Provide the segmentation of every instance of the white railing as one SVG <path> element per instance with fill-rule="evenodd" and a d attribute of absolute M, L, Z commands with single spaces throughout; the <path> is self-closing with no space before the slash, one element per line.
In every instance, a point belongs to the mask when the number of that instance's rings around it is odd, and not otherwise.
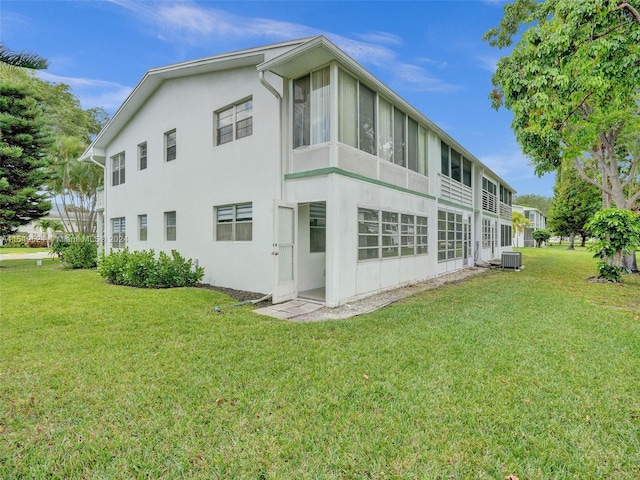
<path fill-rule="evenodd" d="M 461 183 L 451 179 L 450 177 L 440 174 L 440 194 L 442 198 L 468 206 L 473 206 L 473 197 L 471 188 Z"/>

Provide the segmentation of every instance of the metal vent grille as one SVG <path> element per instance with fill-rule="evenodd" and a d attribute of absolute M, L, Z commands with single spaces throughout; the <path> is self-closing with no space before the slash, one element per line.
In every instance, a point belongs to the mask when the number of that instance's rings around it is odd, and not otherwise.
<path fill-rule="evenodd" d="M 521 252 L 503 252 L 501 259 L 501 268 L 512 268 L 518 271 L 522 266 Z"/>

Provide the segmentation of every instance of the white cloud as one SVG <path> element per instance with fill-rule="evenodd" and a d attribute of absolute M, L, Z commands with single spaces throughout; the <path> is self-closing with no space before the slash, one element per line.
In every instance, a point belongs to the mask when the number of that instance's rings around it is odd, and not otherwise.
<path fill-rule="evenodd" d="M 139 2 L 128 0 L 109 0 L 113 3 L 132 12 L 157 29 L 156 35 L 163 40 L 194 45 L 213 40 L 232 40 L 254 38 L 258 41 L 280 41 L 324 34 L 358 62 L 382 68 L 392 74 L 392 82 L 396 88 L 404 88 L 423 91 L 441 91 L 454 90 L 454 86 L 432 76 L 423 67 L 402 62 L 398 58 L 398 53 L 387 45 L 400 45 L 403 39 L 390 33 L 376 31 L 355 35 L 360 41 L 300 24 L 270 19 L 237 15 L 218 9 L 200 6 L 189 0 L 173 4 Z"/>
<path fill-rule="evenodd" d="M 72 77 L 59 76 L 45 71 L 38 71 L 37 76 L 43 80 L 52 83 L 63 83 L 69 85 L 72 89 L 75 95 L 79 96 L 83 108 L 91 108 L 100 106 L 109 111 L 117 109 L 125 100 L 132 90 L 131 87 L 124 86 L 117 83 L 100 80 Z"/>
<path fill-rule="evenodd" d="M 499 56 L 481 56 L 476 58 L 479 62 L 482 69 L 487 70 L 491 72 L 496 72 L 497 64 L 501 57 Z"/>
<path fill-rule="evenodd" d="M 369 42 L 385 44 L 397 45 L 401 45 L 403 42 L 402 38 L 392 33 L 382 32 L 377 31 L 363 34 L 356 34 L 357 37 L 365 41 Z"/>

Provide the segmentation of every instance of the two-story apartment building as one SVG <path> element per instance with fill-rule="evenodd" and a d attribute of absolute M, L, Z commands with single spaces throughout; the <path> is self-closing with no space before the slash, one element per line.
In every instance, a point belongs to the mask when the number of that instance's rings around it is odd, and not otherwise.
<path fill-rule="evenodd" d="M 175 250 L 205 266 L 205 283 L 272 294 L 274 302 L 305 296 L 322 299 L 329 306 L 474 265 L 500 256 L 501 251 L 511 250 L 511 199 L 514 190 L 456 141 L 322 35 L 225 54 L 150 70 L 82 157 L 105 167 L 100 229 L 104 228 L 104 248 Z"/>
<path fill-rule="evenodd" d="M 541 211 L 536 208 L 518 205 L 512 205 L 513 211 L 517 211 L 523 214 L 524 217 L 529 220 L 530 224 L 527 228 L 522 231 L 517 232 L 513 242 L 515 246 L 526 247 L 534 247 L 536 242 L 533 237 L 533 231 L 540 229 L 546 229 L 546 216 Z"/>

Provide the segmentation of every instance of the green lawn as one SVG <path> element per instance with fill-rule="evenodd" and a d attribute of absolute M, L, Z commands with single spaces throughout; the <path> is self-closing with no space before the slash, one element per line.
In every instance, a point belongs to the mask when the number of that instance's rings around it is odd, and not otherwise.
<path fill-rule="evenodd" d="M 17 247 L 6 247 L 2 246 L 4 247 L 0 247 L 0 254 L 6 254 L 10 255 L 15 254 L 36 253 L 43 252 L 47 252 L 50 250 L 46 248 Z"/>
<path fill-rule="evenodd" d="M 585 279 L 595 273 L 595 262 L 585 250 L 524 249 L 525 269 L 520 272 L 493 270 L 467 281 L 425 292 L 367 316 L 321 323 L 290 323 L 258 316 L 248 307 L 226 308 L 217 314 L 212 307 L 234 303 L 228 296 L 201 289 L 142 290 L 106 285 L 95 271 L 59 271 L 57 261 L 45 260 L 40 268 L 31 261 L 0 262 L 0 478 L 391 479 L 503 479 L 512 473 L 521 479 L 640 479 L 640 276 L 626 277 L 624 286 L 588 283 Z"/>

